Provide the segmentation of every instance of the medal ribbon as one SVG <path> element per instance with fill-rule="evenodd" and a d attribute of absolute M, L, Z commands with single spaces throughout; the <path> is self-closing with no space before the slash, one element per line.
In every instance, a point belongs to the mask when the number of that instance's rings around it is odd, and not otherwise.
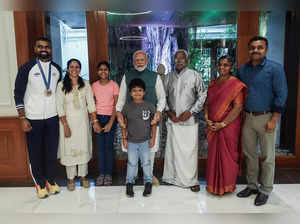
<path fill-rule="evenodd" d="M 47 82 L 45 74 L 41 65 L 40 61 L 37 59 L 37 63 L 40 71 L 42 75 L 45 86 L 47 90 L 50 89 L 51 77 L 51 62 L 49 63 L 48 76 L 48 82 Z"/>

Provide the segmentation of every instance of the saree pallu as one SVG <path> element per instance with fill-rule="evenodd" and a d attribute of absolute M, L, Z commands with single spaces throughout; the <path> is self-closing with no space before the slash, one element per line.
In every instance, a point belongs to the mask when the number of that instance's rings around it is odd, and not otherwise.
<path fill-rule="evenodd" d="M 219 130 L 214 132 L 208 129 L 207 130 L 208 151 L 208 155 L 206 169 L 206 173 L 207 191 L 214 194 L 221 195 L 227 192 L 232 192 L 235 190 L 236 182 L 239 170 L 239 162 L 241 153 L 239 149 L 240 144 L 241 124 L 241 116 L 239 116 L 225 127 Z M 208 119 L 214 122 L 222 122 L 225 117 L 229 114 L 233 107 L 234 102 L 243 103 L 247 94 L 247 88 L 244 83 L 235 78 L 232 78 L 221 84 L 215 84 L 215 81 L 212 81 L 208 89 L 208 95 L 207 99 L 208 103 Z"/>

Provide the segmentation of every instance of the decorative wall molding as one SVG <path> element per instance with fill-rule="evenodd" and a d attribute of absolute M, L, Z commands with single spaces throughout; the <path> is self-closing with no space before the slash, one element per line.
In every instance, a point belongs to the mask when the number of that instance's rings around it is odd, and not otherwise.
<path fill-rule="evenodd" d="M 17 71 L 17 61 L 16 50 L 15 37 L 14 20 L 13 11 L 0 11 L 0 25 L 1 29 L 0 42 L 0 65 L 1 69 L 0 74 L 0 116 L 12 116 L 17 114 L 15 107 L 13 96 L 14 81 L 16 77 Z"/>
<path fill-rule="evenodd" d="M 20 122 L 18 118 L 14 117 L 1 117 L 0 120 L 0 181 L 20 181 L 24 182 L 31 181 L 31 178 L 28 167 L 28 160 L 26 146 L 25 137 L 24 133 L 21 129 Z"/>

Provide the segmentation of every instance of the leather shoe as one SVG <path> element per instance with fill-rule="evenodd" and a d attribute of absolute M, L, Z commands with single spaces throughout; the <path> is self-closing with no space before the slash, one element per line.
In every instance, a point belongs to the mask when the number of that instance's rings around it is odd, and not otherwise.
<path fill-rule="evenodd" d="M 269 196 L 263 193 L 259 192 L 255 199 L 255 200 L 254 204 L 257 206 L 260 206 L 266 204 Z"/>
<path fill-rule="evenodd" d="M 248 187 L 238 193 L 237 196 L 238 197 L 243 198 L 248 197 L 253 194 L 258 194 L 258 190 L 256 189 L 252 189 Z"/>
<path fill-rule="evenodd" d="M 143 191 L 143 196 L 146 197 L 150 196 L 152 192 L 152 183 L 148 182 L 145 184 L 144 193 Z"/>
<path fill-rule="evenodd" d="M 131 183 L 127 183 L 126 186 L 126 195 L 129 197 L 134 197 L 133 184 Z"/>
<path fill-rule="evenodd" d="M 192 192 L 199 192 L 200 190 L 200 185 L 196 185 L 191 187 L 190 188 Z"/>

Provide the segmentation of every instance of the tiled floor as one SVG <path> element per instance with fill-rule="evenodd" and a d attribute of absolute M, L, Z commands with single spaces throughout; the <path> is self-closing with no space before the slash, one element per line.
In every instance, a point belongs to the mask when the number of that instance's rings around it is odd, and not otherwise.
<path fill-rule="evenodd" d="M 99 187 L 92 186 L 90 189 L 84 189 L 78 186 L 74 192 L 70 192 L 63 186 L 60 194 L 54 195 L 42 200 L 37 198 L 33 187 L 5 188 L 0 188 L 0 223 L 16 223 L 29 224 L 41 223 L 45 224 L 49 223 L 54 224 L 65 223 L 69 224 L 84 223 L 169 223 L 175 224 L 178 223 L 232 223 L 246 223 L 281 224 L 286 223 L 290 224 L 295 223 L 299 223 L 300 217 L 300 184 L 278 184 L 271 195 L 268 204 L 258 207 L 253 205 L 255 195 L 245 199 L 237 198 L 234 193 L 226 195 L 222 197 L 212 195 L 206 192 L 202 184 L 202 190 L 198 193 L 194 193 L 189 190 L 171 186 L 161 186 L 153 187 L 153 192 L 151 197 L 146 198 L 142 196 L 143 186 L 135 186 L 135 198 L 127 198 L 125 195 L 125 186 Z M 241 190 L 244 186 L 239 184 L 237 191 Z"/>
<path fill-rule="evenodd" d="M 88 189 L 80 188 L 78 180 L 75 192 L 70 192 L 65 188 L 66 182 L 64 169 L 60 167 L 57 181 L 62 187 L 61 193 L 42 200 L 37 198 L 34 187 L 30 184 L 20 183 L 0 183 L 0 223 L 19 224 L 50 224 L 105 223 L 116 223 L 120 224 L 133 223 L 167 223 L 176 224 L 205 223 L 240 224 L 257 223 L 287 224 L 300 223 L 300 169 L 276 169 L 274 190 L 265 206 L 257 207 L 253 205 L 255 195 L 245 199 L 237 198 L 234 193 L 221 197 L 211 195 L 205 191 L 205 170 L 199 170 L 199 178 L 202 190 L 198 193 L 194 193 L 187 189 L 163 185 L 153 187 L 153 195 L 147 199 L 142 196 L 143 186 L 141 186 L 142 181 L 141 177 L 134 188 L 136 194 L 133 199 L 125 197 L 125 173 L 114 173 L 113 186 L 109 187 L 95 187 L 93 180 L 97 174 L 88 174 L 92 187 Z M 241 190 L 246 182 L 244 175 L 238 178 L 237 191 Z M 156 171 L 155 175 L 160 179 L 161 171 Z"/>

